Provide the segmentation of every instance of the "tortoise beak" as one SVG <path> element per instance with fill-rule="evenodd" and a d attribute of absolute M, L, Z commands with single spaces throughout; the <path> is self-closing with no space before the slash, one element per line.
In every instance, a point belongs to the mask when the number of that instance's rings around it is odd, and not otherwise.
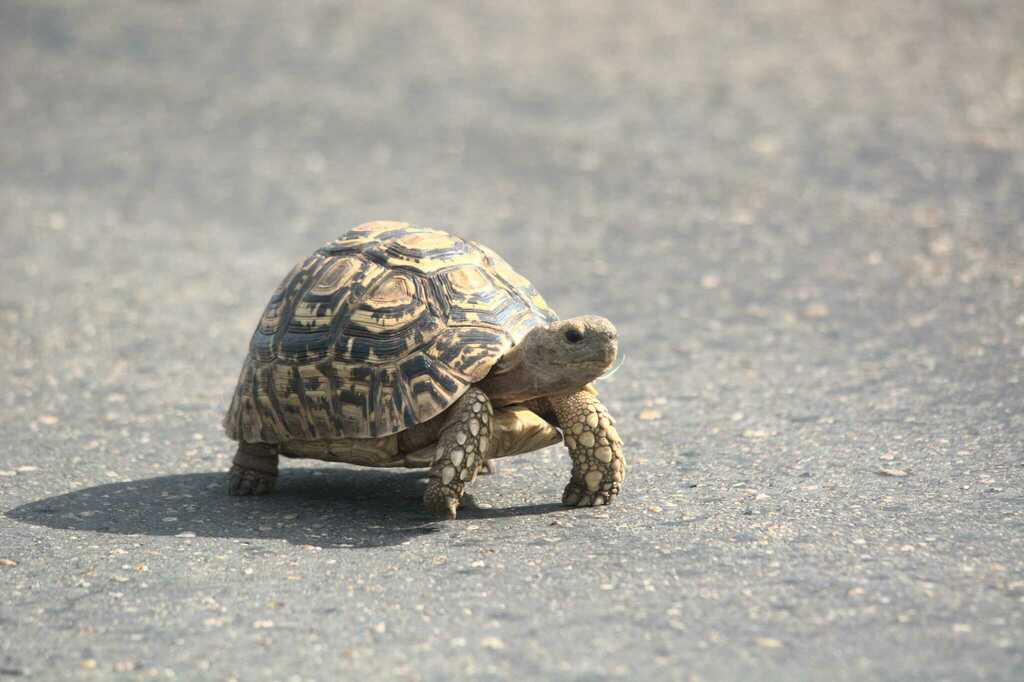
<path fill-rule="evenodd" d="M 594 335 L 598 341 L 603 351 L 603 360 L 609 366 L 614 362 L 618 353 L 617 334 L 617 330 L 613 324 L 608 320 L 602 317 L 596 316 L 586 316 L 585 318 L 587 331 L 588 335 Z"/>
<path fill-rule="evenodd" d="M 612 375 L 619 370 L 620 367 L 624 364 L 625 358 L 625 352 L 621 352 L 617 354 L 618 362 L 616 363 L 599 376 L 598 379 L 604 379 Z M 611 364 L 612 360 L 608 362 Z"/>

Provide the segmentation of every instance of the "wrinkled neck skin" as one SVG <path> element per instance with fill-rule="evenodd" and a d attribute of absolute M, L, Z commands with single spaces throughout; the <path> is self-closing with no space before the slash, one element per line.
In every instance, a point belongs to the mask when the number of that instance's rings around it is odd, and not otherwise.
<path fill-rule="evenodd" d="M 501 359 L 479 385 L 487 394 L 495 406 L 522 403 L 532 399 L 573 393 L 580 390 L 607 370 L 614 359 L 616 351 L 614 333 L 574 344 L 567 344 L 564 334 L 568 326 L 575 326 L 586 331 L 585 318 L 576 318 L 585 322 L 565 321 L 557 322 L 547 327 L 534 329 Z"/>
<path fill-rule="evenodd" d="M 548 395 L 549 386 L 542 373 L 531 370 L 527 360 L 526 346 L 528 342 L 524 339 L 500 360 L 479 385 L 489 397 L 494 405 L 498 406 L 521 403 L 532 398 Z"/>

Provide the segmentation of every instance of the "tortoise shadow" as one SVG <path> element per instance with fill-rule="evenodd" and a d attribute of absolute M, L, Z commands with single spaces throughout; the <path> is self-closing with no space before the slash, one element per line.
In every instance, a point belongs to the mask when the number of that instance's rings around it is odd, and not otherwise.
<path fill-rule="evenodd" d="M 6 512 L 8 518 L 25 523 L 59 529 L 127 535 L 170 536 L 248 539 L 282 539 L 296 545 L 310 545 L 327 548 L 368 548 L 399 545 L 418 537 L 442 531 L 446 524 L 467 520 L 505 518 L 549 513 L 565 509 L 557 504 L 541 504 L 500 509 L 475 507 L 471 497 L 465 499 L 456 522 L 439 521 L 421 509 L 426 472 L 353 471 L 342 468 L 312 469 L 291 468 L 282 470 L 276 492 L 270 496 L 240 498 L 227 496 L 225 474 L 218 472 L 181 474 L 99 485 L 27 503 Z"/>

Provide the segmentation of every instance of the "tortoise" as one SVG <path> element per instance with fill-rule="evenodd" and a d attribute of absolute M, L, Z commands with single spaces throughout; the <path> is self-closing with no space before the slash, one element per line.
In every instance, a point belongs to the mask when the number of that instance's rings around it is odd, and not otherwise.
<path fill-rule="evenodd" d="M 568 506 L 606 505 L 619 493 L 625 470 L 621 439 L 591 383 L 609 369 L 617 354 L 617 330 L 606 318 L 588 315 L 561 321 L 531 284 L 490 248 L 438 230 L 388 220 L 362 224 L 322 247 L 292 269 L 273 294 L 254 333 L 224 423 L 227 436 L 239 443 L 228 478 L 230 495 L 262 495 L 274 491 L 280 455 L 379 467 L 430 467 L 424 500 L 428 512 L 454 520 L 465 485 L 494 459 L 536 450 L 564 440 L 572 460 L 572 472 L 561 501 Z"/>

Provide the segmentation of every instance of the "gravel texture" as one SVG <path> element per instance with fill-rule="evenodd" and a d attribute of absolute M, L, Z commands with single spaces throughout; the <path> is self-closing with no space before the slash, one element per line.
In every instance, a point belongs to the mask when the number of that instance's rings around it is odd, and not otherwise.
<path fill-rule="evenodd" d="M 1021 2 L 670 2 L 480 3 L 69 2 L 5 0 L 0 9 L 0 484 L 0 679 L 326 680 L 331 679 L 1020 680 L 1024 664 L 1024 8 Z M 436 522 L 421 511 L 421 475 L 291 461 L 271 499 L 229 499 L 223 474 L 234 452 L 218 426 L 262 305 L 293 262 L 354 225 L 378 217 L 446 228 L 493 247 L 535 283 L 560 315 L 603 314 L 618 324 L 626 364 L 600 387 L 624 440 L 629 469 L 621 497 L 609 508 L 564 511 L 557 503 L 570 469 L 558 447 L 510 460 L 473 486 L 475 501 L 454 523 Z"/>

